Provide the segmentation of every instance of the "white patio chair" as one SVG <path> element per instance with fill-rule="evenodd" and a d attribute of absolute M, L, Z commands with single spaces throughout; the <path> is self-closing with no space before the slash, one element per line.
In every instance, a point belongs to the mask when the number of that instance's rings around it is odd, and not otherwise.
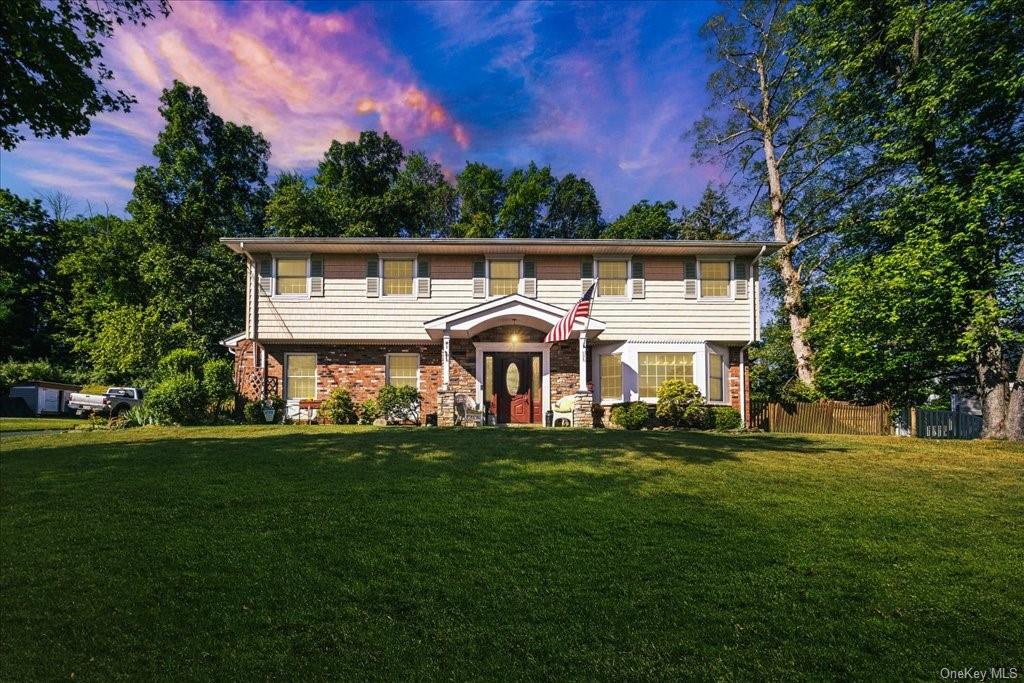
<path fill-rule="evenodd" d="M 563 421 L 567 424 L 564 426 L 574 426 L 574 415 L 575 397 L 571 396 L 566 396 L 559 400 L 552 409 L 553 415 L 552 426 L 556 427 L 559 426 L 559 421 Z"/>

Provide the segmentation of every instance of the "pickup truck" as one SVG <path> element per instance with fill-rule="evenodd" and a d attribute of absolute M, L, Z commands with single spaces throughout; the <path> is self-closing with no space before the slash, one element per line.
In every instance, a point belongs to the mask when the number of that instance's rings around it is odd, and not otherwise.
<path fill-rule="evenodd" d="M 69 398 L 68 404 L 70 408 L 76 410 L 78 415 L 94 413 L 107 414 L 118 416 L 130 408 L 142 404 L 143 390 L 135 387 L 109 387 L 105 394 L 72 393 Z"/>

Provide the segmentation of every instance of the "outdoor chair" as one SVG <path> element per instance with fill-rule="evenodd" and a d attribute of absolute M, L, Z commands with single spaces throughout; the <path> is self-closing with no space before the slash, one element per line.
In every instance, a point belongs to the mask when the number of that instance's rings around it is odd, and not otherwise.
<path fill-rule="evenodd" d="M 465 426 L 476 426 L 483 423 L 483 412 L 477 406 L 476 401 L 472 398 L 464 394 L 457 394 L 454 399 L 455 413 L 455 424 Z"/>
<path fill-rule="evenodd" d="M 559 421 L 565 422 L 565 426 L 574 426 L 574 415 L 575 397 L 571 396 L 567 396 L 559 400 L 552 409 L 553 415 L 552 426 L 559 427 Z"/>

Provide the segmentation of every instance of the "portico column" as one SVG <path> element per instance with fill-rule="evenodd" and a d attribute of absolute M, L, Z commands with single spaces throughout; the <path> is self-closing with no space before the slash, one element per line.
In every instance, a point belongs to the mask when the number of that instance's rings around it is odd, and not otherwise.
<path fill-rule="evenodd" d="M 442 364 L 442 390 L 448 390 L 450 381 L 450 336 L 446 333 L 443 337 L 441 358 Z"/>
<path fill-rule="evenodd" d="M 587 382 L 587 339 L 584 332 L 579 338 L 579 391 L 584 392 L 588 391 Z"/>

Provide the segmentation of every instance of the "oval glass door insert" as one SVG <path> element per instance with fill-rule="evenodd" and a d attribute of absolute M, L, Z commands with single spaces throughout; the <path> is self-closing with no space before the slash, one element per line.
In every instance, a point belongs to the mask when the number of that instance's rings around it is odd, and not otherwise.
<path fill-rule="evenodd" d="M 520 372 L 518 368 L 518 363 L 513 362 L 508 365 L 506 373 L 506 387 L 509 395 L 517 395 L 520 384 Z"/>

